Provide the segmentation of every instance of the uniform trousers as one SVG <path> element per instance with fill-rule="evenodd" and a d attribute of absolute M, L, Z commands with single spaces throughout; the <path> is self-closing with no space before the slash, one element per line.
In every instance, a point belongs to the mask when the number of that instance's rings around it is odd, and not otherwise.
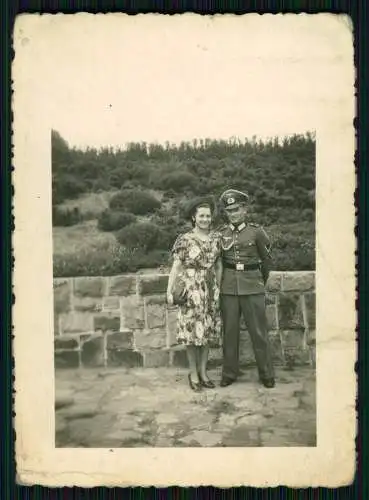
<path fill-rule="evenodd" d="M 231 379 L 236 379 L 239 373 L 239 351 L 240 327 L 241 313 L 245 321 L 246 327 L 250 335 L 260 379 L 267 379 L 274 378 L 271 348 L 268 335 L 268 327 L 266 313 L 265 298 L 265 294 L 239 295 L 229 295 L 221 294 L 221 307 L 223 323 L 223 377 Z"/>

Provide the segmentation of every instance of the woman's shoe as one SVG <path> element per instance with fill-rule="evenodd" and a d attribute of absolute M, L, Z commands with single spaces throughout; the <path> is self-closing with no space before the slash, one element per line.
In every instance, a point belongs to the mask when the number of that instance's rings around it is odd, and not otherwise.
<path fill-rule="evenodd" d="M 209 379 L 205 380 L 201 377 L 199 376 L 200 383 L 203 387 L 208 388 L 215 388 L 215 386 L 214 382 Z"/>
<path fill-rule="evenodd" d="M 190 387 L 193 391 L 197 392 L 201 392 L 202 390 L 202 386 L 201 382 L 197 383 L 193 382 L 191 376 L 191 374 L 188 374 L 188 378 Z"/>

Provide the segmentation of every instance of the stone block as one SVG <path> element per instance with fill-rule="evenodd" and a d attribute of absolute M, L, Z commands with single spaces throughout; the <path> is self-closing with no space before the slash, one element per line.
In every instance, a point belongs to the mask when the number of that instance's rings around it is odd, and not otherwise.
<path fill-rule="evenodd" d="M 136 348 L 141 349 L 155 349 L 162 348 L 166 347 L 166 328 L 159 328 L 157 329 L 144 329 L 135 331 L 134 337 L 135 339 L 135 344 Z"/>
<path fill-rule="evenodd" d="M 135 296 L 125 297 L 120 299 L 121 311 L 122 319 L 122 323 L 121 327 L 135 329 L 140 329 L 145 327 L 144 306 L 143 301 L 139 299 Z"/>
<path fill-rule="evenodd" d="M 102 302 L 101 298 L 93 297 L 74 297 L 74 308 L 76 311 L 85 312 L 97 312 L 101 311 L 102 307 Z"/>
<path fill-rule="evenodd" d="M 278 328 L 277 317 L 277 310 L 276 305 L 267 305 L 266 308 L 266 313 L 267 319 L 268 329 L 272 330 L 276 330 Z"/>
<path fill-rule="evenodd" d="M 155 351 L 150 351 L 143 353 L 143 363 L 144 367 L 148 368 L 168 366 L 169 365 L 170 355 L 169 351 L 165 350 L 157 350 Z"/>
<path fill-rule="evenodd" d="M 74 333 L 78 333 L 89 332 L 93 330 L 93 314 L 86 312 L 82 312 L 74 311 L 67 314 L 62 314 L 60 317 L 60 326 L 62 334 Z"/>
<path fill-rule="evenodd" d="M 54 279 L 53 284 L 54 309 L 54 314 L 65 313 L 69 312 L 71 307 L 70 299 L 71 297 L 71 280 L 67 279 Z"/>
<path fill-rule="evenodd" d="M 171 365 L 177 367 L 181 367 L 186 368 L 188 367 L 188 363 L 187 354 L 185 348 L 181 348 L 183 349 L 177 349 L 172 351 L 171 356 Z"/>
<path fill-rule="evenodd" d="M 156 328 L 165 327 L 166 323 L 166 305 L 146 304 L 145 302 L 145 308 L 147 324 L 147 328 L 151 329 Z"/>
<path fill-rule="evenodd" d="M 168 309 L 167 314 L 167 329 L 169 345 L 174 345 L 178 342 L 176 340 L 177 334 L 177 323 L 178 313 L 177 309 Z"/>
<path fill-rule="evenodd" d="M 103 312 L 115 311 L 120 309 L 120 301 L 118 296 L 108 296 L 110 297 L 105 297 L 103 298 L 102 309 Z"/>
<path fill-rule="evenodd" d="M 304 330 L 286 330 L 281 332 L 282 341 L 284 349 L 291 348 L 303 349 L 304 337 Z"/>
<path fill-rule="evenodd" d="M 74 295 L 77 297 L 103 297 L 105 290 L 105 278 L 99 277 L 79 277 L 74 279 Z"/>
<path fill-rule="evenodd" d="M 273 362 L 276 365 L 282 365 L 284 362 L 284 354 L 282 346 L 281 339 L 279 332 L 275 331 L 269 333 L 269 339 L 271 347 L 272 352 Z"/>
<path fill-rule="evenodd" d="M 143 367 L 143 357 L 141 353 L 135 351 L 129 350 L 108 350 L 108 367 L 114 367 L 118 366 L 130 368 L 139 367 Z"/>
<path fill-rule="evenodd" d="M 155 276 L 141 276 L 139 279 L 139 291 L 141 295 L 150 295 L 165 294 L 167 289 L 168 276 L 164 275 L 159 275 Z"/>
<path fill-rule="evenodd" d="M 278 311 L 279 329 L 283 330 L 287 330 L 296 328 L 299 329 L 304 328 L 304 320 L 303 316 L 302 307 L 301 295 L 296 293 L 288 293 L 290 294 L 281 293 L 279 297 Z"/>
<path fill-rule="evenodd" d="M 283 352 L 284 354 L 285 365 L 290 368 L 294 366 L 309 364 L 310 360 L 310 354 L 308 349 L 304 347 L 304 330 L 287 330 L 282 332 L 281 332 Z"/>
<path fill-rule="evenodd" d="M 306 337 L 306 342 L 308 346 L 315 346 L 316 344 L 316 331 L 314 330 L 308 330 Z"/>
<path fill-rule="evenodd" d="M 240 367 L 256 366 L 255 357 L 252 344 L 251 339 L 247 331 L 241 332 L 240 347 Z M 283 364 L 284 360 L 280 336 L 277 331 L 273 330 L 268 333 L 272 354 L 273 359 L 273 363 L 278 365 Z"/>
<path fill-rule="evenodd" d="M 268 280 L 266 284 L 266 291 L 269 292 L 279 292 L 281 289 L 281 285 L 282 273 L 278 272 L 271 272 L 269 276 Z"/>
<path fill-rule="evenodd" d="M 302 366 L 306 365 L 311 364 L 311 354 L 309 349 L 288 348 L 284 347 L 284 353 L 285 365 L 287 369 L 291 369 L 296 366 Z"/>
<path fill-rule="evenodd" d="M 95 333 L 83 334 L 79 336 L 81 345 L 82 344 L 90 340 L 93 338 L 100 337 L 102 336 L 102 333 L 100 332 L 97 333 Z"/>
<path fill-rule="evenodd" d="M 122 331 L 110 334 L 107 337 L 107 350 L 114 350 L 118 351 L 127 350 L 132 350 L 134 345 L 133 331 L 128 330 L 124 330 L 126 331 Z"/>
<path fill-rule="evenodd" d="M 108 295 L 112 295 L 120 296 L 124 297 L 136 293 L 136 276 L 116 276 L 111 278 L 110 279 Z"/>
<path fill-rule="evenodd" d="M 166 307 L 166 296 L 165 294 L 162 294 L 158 295 L 153 295 L 145 296 L 144 301 L 146 306 L 147 305 L 162 305 Z"/>
<path fill-rule="evenodd" d="M 61 337 L 56 338 L 54 341 L 54 345 L 55 349 L 77 349 L 79 346 L 79 339 L 77 338 L 70 338 L 61 336 Z"/>
<path fill-rule="evenodd" d="M 96 367 L 104 365 L 104 338 L 100 336 L 98 337 L 94 337 L 88 340 L 82 344 L 81 357 L 82 364 L 87 367 Z"/>
<path fill-rule="evenodd" d="M 316 350 L 315 345 L 309 346 L 309 352 L 310 358 L 309 362 L 314 368 L 316 365 Z"/>
<path fill-rule="evenodd" d="M 120 315 L 115 314 L 111 314 L 105 313 L 107 314 L 94 315 L 94 330 L 96 331 L 100 330 L 104 332 L 107 331 L 120 331 Z"/>
<path fill-rule="evenodd" d="M 64 351 L 58 352 L 57 350 L 54 354 L 54 363 L 55 369 L 60 369 L 75 368 L 79 367 L 79 353 L 78 351 L 74 351 L 70 350 L 72 351 Z"/>
<path fill-rule="evenodd" d="M 282 285 L 282 291 L 304 291 L 313 290 L 315 287 L 315 272 L 311 271 L 303 271 L 299 272 L 289 272 L 283 274 Z"/>
<path fill-rule="evenodd" d="M 314 330 L 315 330 L 316 326 L 316 297 L 315 293 L 309 293 L 304 295 L 306 307 L 306 311 L 307 321 L 309 329 Z"/>

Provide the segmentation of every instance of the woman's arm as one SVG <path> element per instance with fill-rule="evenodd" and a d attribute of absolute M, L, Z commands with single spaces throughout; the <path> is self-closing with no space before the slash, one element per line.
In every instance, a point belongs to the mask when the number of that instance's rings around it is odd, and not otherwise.
<path fill-rule="evenodd" d="M 167 289 L 167 301 L 169 305 L 173 305 L 173 297 L 172 292 L 175 281 L 178 275 L 182 270 L 182 266 L 181 261 L 177 258 L 175 258 L 169 275 Z"/>
<path fill-rule="evenodd" d="M 223 271 L 223 266 L 222 259 L 223 258 L 219 257 L 216 262 L 215 265 L 215 271 L 216 277 L 219 287 L 221 286 L 221 283 Z"/>

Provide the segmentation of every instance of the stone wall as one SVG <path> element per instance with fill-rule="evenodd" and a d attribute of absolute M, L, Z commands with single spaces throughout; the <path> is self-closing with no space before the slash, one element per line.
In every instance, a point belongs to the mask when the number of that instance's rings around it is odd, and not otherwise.
<path fill-rule="evenodd" d="M 54 278 L 54 310 L 55 364 L 56 368 L 112 366 L 123 366 L 127 367 L 186 366 L 185 348 L 176 344 L 176 309 L 167 307 L 165 297 L 168 275 L 157 274 L 125 275 L 110 277 Z M 273 272 L 270 277 L 267 286 L 267 313 L 275 363 L 289 366 L 315 363 L 315 272 Z M 242 365 L 255 364 L 249 336 L 243 328 L 240 343 L 240 357 Z M 221 363 L 222 354 L 220 349 L 211 349 L 209 364 L 214 366 Z"/>

